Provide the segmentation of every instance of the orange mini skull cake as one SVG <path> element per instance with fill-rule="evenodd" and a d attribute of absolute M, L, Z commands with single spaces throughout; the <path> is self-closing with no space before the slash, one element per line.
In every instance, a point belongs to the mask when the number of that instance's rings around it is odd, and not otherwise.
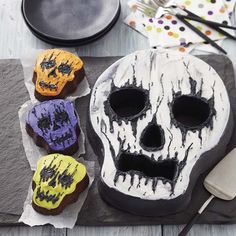
<path fill-rule="evenodd" d="M 58 98 L 64 98 L 71 93 L 75 91 L 78 85 L 84 78 L 85 74 L 83 66 L 83 62 L 80 58 L 69 52 L 63 50 L 55 49 L 51 49 L 42 52 L 37 58 L 34 70 L 33 81 L 35 85 L 35 97 L 40 101 L 48 100 Z"/>

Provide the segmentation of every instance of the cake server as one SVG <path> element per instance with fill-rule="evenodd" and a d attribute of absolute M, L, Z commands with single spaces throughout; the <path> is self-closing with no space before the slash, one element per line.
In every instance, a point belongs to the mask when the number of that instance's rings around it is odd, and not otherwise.
<path fill-rule="evenodd" d="M 211 195 L 205 202 L 194 216 L 179 234 L 179 236 L 183 236 L 187 234 L 195 222 L 197 221 L 201 214 L 206 208 L 211 201 L 216 197 L 223 200 L 233 200 L 236 196 L 236 171 L 235 173 L 236 165 L 236 148 L 234 148 L 231 152 L 224 157 L 207 176 L 204 181 L 204 186 L 211 194 Z"/>

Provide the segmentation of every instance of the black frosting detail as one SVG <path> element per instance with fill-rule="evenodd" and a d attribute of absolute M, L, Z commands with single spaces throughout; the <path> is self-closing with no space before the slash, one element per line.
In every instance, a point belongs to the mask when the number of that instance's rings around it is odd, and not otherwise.
<path fill-rule="evenodd" d="M 171 124 L 180 129 L 182 134 L 182 141 L 183 147 L 185 142 L 187 133 L 189 131 L 195 132 L 199 132 L 198 136 L 202 143 L 202 138 L 201 134 L 204 127 L 208 128 L 213 129 L 213 117 L 216 116 L 216 111 L 214 107 L 214 84 L 212 90 L 213 90 L 213 94 L 211 98 L 207 100 L 207 99 L 201 96 L 202 94 L 203 79 L 201 79 L 200 87 L 198 92 L 197 89 L 197 82 L 191 77 L 189 77 L 190 89 L 190 94 L 182 94 L 182 91 L 175 92 L 173 88 L 172 89 L 173 98 L 171 103 L 169 101 L 168 105 L 170 109 Z M 181 103 L 190 104 L 189 105 L 193 106 L 189 109 L 184 109 L 184 104 L 181 109 L 191 113 L 191 108 L 193 113 L 192 115 L 195 120 L 198 115 L 199 119 L 195 125 L 193 121 L 192 125 L 190 119 L 186 124 L 179 121 L 175 114 L 174 108 L 176 111 L 180 108 L 176 108 L 178 103 L 179 103 L 178 107 L 181 107 Z M 193 104 L 196 104 L 196 109 L 194 109 Z M 197 109 L 199 109 L 199 114 L 197 115 Z M 188 66 L 185 64 L 187 70 Z"/>
<path fill-rule="evenodd" d="M 133 135 L 135 138 L 136 140 L 137 128 L 138 119 L 134 119 L 131 123 L 131 124 Z"/>
<path fill-rule="evenodd" d="M 124 137 L 123 141 L 120 137 L 120 132 L 118 132 L 117 140 L 119 141 L 120 145 L 120 149 L 123 149 L 124 148 L 124 144 L 126 139 Z M 130 149 L 130 146 L 128 142 L 128 149 Z"/>
<path fill-rule="evenodd" d="M 37 118 L 36 108 L 34 107 L 33 107 L 32 111 L 32 115 L 33 113 L 36 118 Z"/>
<path fill-rule="evenodd" d="M 109 146 L 113 160 L 115 160 L 115 155 L 116 157 L 115 152 L 115 151 L 112 145 L 110 140 L 108 138 L 106 134 L 103 129 L 103 126 L 101 126 L 101 132 L 103 133 L 107 140 L 109 144 Z"/>
<path fill-rule="evenodd" d="M 56 72 L 57 67 L 55 67 L 49 72 L 48 77 L 49 78 L 51 76 L 53 76 L 55 79 L 57 75 Z"/>
<path fill-rule="evenodd" d="M 189 79 L 191 88 L 190 88 L 191 90 L 191 94 L 196 94 L 196 91 L 197 81 L 193 80 L 191 77 Z"/>
<path fill-rule="evenodd" d="M 61 162 L 60 160 L 59 164 L 57 168 L 56 165 L 53 165 L 54 160 L 55 162 L 56 157 L 56 155 L 50 163 L 49 166 L 44 166 L 40 173 L 40 182 L 43 181 L 43 182 L 48 181 L 48 179 L 52 178 L 54 179 L 57 174 L 56 174 L 59 167 L 60 167 L 61 163 Z M 54 184 L 48 184 L 51 186 L 56 187 L 52 185 Z"/>
<path fill-rule="evenodd" d="M 65 63 L 61 63 L 58 68 L 58 71 L 64 75 L 65 74 L 69 75 L 70 74 L 72 70 L 71 66 L 72 64 L 69 65 L 68 63 L 67 65 L 68 61 Z"/>
<path fill-rule="evenodd" d="M 170 147 L 173 140 L 173 135 L 171 131 L 167 128 L 168 131 L 170 135 L 170 141 L 168 145 L 168 150 L 167 148 L 168 151 L 167 158 L 171 157 L 170 156 Z"/>
<path fill-rule="evenodd" d="M 38 120 L 37 124 L 38 128 L 42 130 L 43 133 L 47 132 L 49 129 L 50 131 L 50 127 L 52 123 L 51 120 L 50 114 L 47 115 L 41 114 L 41 118 L 39 118 L 37 117 Z"/>
<path fill-rule="evenodd" d="M 44 190 L 41 190 L 40 186 L 37 190 L 36 196 L 36 200 L 38 197 L 40 200 L 41 201 L 46 200 L 47 202 L 51 201 L 54 205 L 59 199 L 59 198 L 62 194 L 60 193 L 52 195 L 49 194 L 49 189 L 45 194 Z"/>
<path fill-rule="evenodd" d="M 48 185 L 53 187 L 53 189 L 56 185 L 56 180 L 58 176 L 59 172 L 58 171 L 50 181 L 48 184 Z"/>
<path fill-rule="evenodd" d="M 121 150 L 115 160 L 116 169 L 117 169 L 114 179 L 114 186 L 119 180 L 119 176 L 123 177 L 123 183 L 125 180 L 127 174 L 131 176 L 131 185 L 128 190 L 133 186 L 134 179 L 134 175 L 137 175 L 139 179 L 139 185 L 142 178 L 146 179 L 145 180 L 145 185 L 147 185 L 149 181 L 152 181 L 152 189 L 155 193 L 158 181 L 162 181 L 165 185 L 168 182 L 171 186 L 171 190 L 173 194 L 175 184 L 176 184 L 179 175 L 186 163 L 189 150 L 192 144 L 187 150 L 185 154 L 183 161 L 179 162 L 177 158 L 179 154 L 176 152 L 173 158 L 167 158 L 163 160 L 162 157 L 158 158 L 158 161 L 154 160 L 154 159 L 142 154 L 131 153 L 126 151 Z"/>
<path fill-rule="evenodd" d="M 137 83 L 135 67 L 137 59 L 137 55 L 135 55 L 134 62 L 131 66 L 132 66 L 133 73 L 132 78 L 132 83 L 130 78 L 125 84 L 125 85 L 119 88 L 114 85 L 114 75 L 111 79 L 111 86 L 110 93 L 107 99 L 104 103 L 104 107 L 105 113 L 109 118 L 110 128 L 110 132 L 112 133 L 114 132 L 113 123 L 115 120 L 120 126 L 123 120 L 126 123 L 131 122 L 132 129 L 134 137 L 136 137 L 137 131 L 137 123 L 138 119 L 142 119 L 146 114 L 147 110 L 151 109 L 151 105 L 149 99 L 149 90 L 143 89 L 142 83 L 137 87 Z M 116 75 L 116 72 L 112 73 Z"/>
<path fill-rule="evenodd" d="M 145 180 L 145 185 L 147 185 L 149 181 L 152 181 L 152 189 L 155 193 L 157 184 L 160 179 L 164 184 L 169 183 L 171 186 L 171 194 L 173 194 L 175 185 L 178 179 L 181 172 L 186 164 L 189 153 L 193 143 L 190 144 L 185 153 L 183 160 L 179 163 L 178 156 L 178 152 L 175 152 L 174 156 L 170 159 L 170 154 L 168 149 L 168 154 L 166 159 L 163 159 L 161 155 L 156 162 L 155 158 L 154 160 L 154 155 L 148 156 L 142 154 L 142 152 L 138 154 L 136 153 L 132 153 L 128 150 L 123 150 L 123 143 L 121 146 L 119 154 L 116 157 L 113 147 L 109 141 L 110 149 L 113 149 L 112 154 L 113 159 L 116 167 L 116 173 L 114 177 L 114 186 L 119 180 L 119 176 L 123 177 L 123 182 L 125 181 L 127 174 L 131 176 L 131 185 L 128 190 L 133 186 L 134 177 L 135 173 L 139 179 L 139 185 L 142 178 L 146 179 Z M 122 141 L 121 140 L 118 135 L 118 140 Z M 172 134 L 170 138 L 173 138 Z"/>
<path fill-rule="evenodd" d="M 141 135 L 140 140 L 140 144 L 142 148 L 150 152 L 160 150 L 162 149 L 165 143 L 165 138 L 164 131 L 161 127 L 161 126 L 157 124 L 156 117 L 156 115 L 154 115 L 152 121 L 148 123 L 147 127 L 144 129 Z"/>
<path fill-rule="evenodd" d="M 55 131 L 61 128 L 56 122 L 55 120 L 53 123 L 53 131 Z"/>
<path fill-rule="evenodd" d="M 73 139 L 73 133 L 71 129 L 69 128 L 70 129 L 63 134 L 53 139 L 52 135 L 50 133 L 50 137 L 51 141 L 55 144 L 53 145 L 58 145 L 63 144 L 63 146 L 65 146 L 65 142 L 67 141 L 69 142 L 72 137 Z"/>
<path fill-rule="evenodd" d="M 60 183 L 63 188 L 68 189 L 66 188 L 70 187 L 74 180 L 73 181 L 73 177 L 77 170 L 78 165 L 76 165 L 75 169 L 72 174 L 68 174 L 67 171 L 68 173 L 68 168 L 69 168 L 71 164 L 69 163 L 67 167 L 63 172 L 62 174 L 58 176 L 58 183 Z"/>
<path fill-rule="evenodd" d="M 134 182 L 134 173 L 132 171 L 130 174 L 131 178 L 130 179 L 130 186 L 128 190 L 129 191 L 131 190 L 129 189 L 133 186 Z"/>
<path fill-rule="evenodd" d="M 141 119 L 146 116 L 146 112 L 152 107 L 149 100 L 149 91 L 144 89 L 141 84 L 138 88 L 136 85 L 136 80 L 134 77 L 134 83 L 129 85 L 129 80 L 123 87 L 119 88 L 115 86 L 112 81 L 111 87 L 111 91 L 107 99 L 104 103 L 105 114 L 109 117 L 110 127 L 110 132 L 114 133 L 113 124 L 114 121 L 121 125 L 123 120 L 126 124 L 131 121 L 131 124 L 134 136 L 136 136 L 137 130 L 137 123 L 138 119 Z M 131 104 L 135 109 L 131 110 L 127 101 L 128 96 L 128 102 L 132 103 L 131 99 L 137 103 Z M 116 105 L 119 109 L 119 112 L 115 111 L 114 108 Z M 123 104 L 119 105 L 122 101 L 123 98 Z M 127 112 L 127 116 L 124 114 Z M 134 96 L 132 99 L 132 95 Z"/>
<path fill-rule="evenodd" d="M 44 82 L 46 81 L 41 80 L 39 83 L 40 87 L 44 89 L 56 90 L 54 91 L 56 91 L 58 87 L 57 86 L 56 84 L 53 84 L 49 82 L 49 83 Z"/>
<path fill-rule="evenodd" d="M 143 176 L 139 176 L 139 181 L 136 187 L 136 188 L 140 188 L 140 185 L 142 177 Z"/>
<path fill-rule="evenodd" d="M 55 121 L 61 124 L 62 125 L 64 125 L 64 123 L 69 123 L 70 121 L 68 113 L 67 114 L 66 110 L 62 110 L 60 106 L 56 106 L 58 107 L 55 107 L 55 113 L 54 111 Z"/>
<path fill-rule="evenodd" d="M 95 106 L 97 94 L 97 91 L 98 87 L 96 87 L 93 94 L 93 106 Z"/>
<path fill-rule="evenodd" d="M 45 57 L 43 60 L 40 64 L 42 71 L 46 70 L 44 69 L 49 69 L 55 66 L 56 64 L 55 59 L 56 58 L 52 59 L 53 55 L 53 53 L 49 56 L 51 57 L 47 60 Z"/>
<path fill-rule="evenodd" d="M 122 183 L 123 182 L 124 182 L 126 178 L 126 173 L 120 172 L 117 171 L 114 178 L 114 184 L 116 187 L 116 184 L 120 176 L 123 177 Z"/>
<path fill-rule="evenodd" d="M 162 89 L 162 96 L 160 97 L 158 97 L 157 106 L 157 110 L 158 110 L 160 105 L 162 102 L 164 98 L 164 91 L 163 78 L 164 74 L 161 74 L 160 81 L 160 82 Z"/>
<path fill-rule="evenodd" d="M 155 62 L 157 55 L 158 54 L 151 52 L 150 55 L 150 69 L 149 71 L 150 75 L 153 70 L 153 67 L 156 67 L 156 63 L 153 63 L 154 60 Z"/>
<path fill-rule="evenodd" d="M 44 181 L 46 181 L 50 178 L 52 178 L 55 174 L 56 172 L 55 167 L 56 167 L 55 165 L 53 166 L 52 167 L 53 161 L 56 159 L 54 158 L 49 165 L 50 166 L 45 167 L 47 166 L 44 166 L 40 173 L 40 181 L 46 182 Z"/>
<path fill-rule="evenodd" d="M 104 120 L 102 118 L 101 121 L 101 125 L 100 123 L 101 127 L 101 131 L 102 129 L 106 134 L 107 132 L 107 126 Z"/>

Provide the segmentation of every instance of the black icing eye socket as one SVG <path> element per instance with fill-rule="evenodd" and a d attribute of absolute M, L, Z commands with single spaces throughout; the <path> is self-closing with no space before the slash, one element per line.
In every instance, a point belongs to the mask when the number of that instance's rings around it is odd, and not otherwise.
<path fill-rule="evenodd" d="M 204 124 L 207 120 L 209 118 L 211 109 L 208 103 L 201 99 L 196 97 L 187 96 L 183 95 L 175 100 L 172 109 L 173 115 L 176 121 L 182 125 L 186 127 L 193 128 L 198 127 Z"/>
<path fill-rule="evenodd" d="M 140 89 L 130 88 L 126 88 L 113 92 L 109 97 L 109 102 L 112 109 L 116 114 L 118 116 L 122 118 L 128 118 L 134 116 L 135 116 L 141 112 L 145 107 L 148 98 L 144 91 Z"/>
<path fill-rule="evenodd" d="M 51 60 L 53 59 L 48 59 L 48 60 L 44 58 L 44 59 L 40 64 L 40 65 L 42 69 L 42 70 L 47 69 L 53 68 L 55 65 L 56 64 L 55 59 Z"/>
<path fill-rule="evenodd" d="M 47 117 L 43 117 L 38 120 L 38 127 L 41 129 L 50 129 L 51 121 L 50 117 L 45 116 Z"/>
<path fill-rule="evenodd" d="M 65 188 L 70 187 L 70 185 L 71 185 L 73 181 L 73 177 L 70 175 L 63 174 L 58 177 L 58 181 L 62 186 L 63 187 L 67 187 Z"/>
<path fill-rule="evenodd" d="M 40 176 L 43 181 L 47 181 L 48 179 L 53 177 L 55 173 L 55 170 L 53 168 L 47 167 L 45 167 L 41 170 L 40 175 Z"/>
<path fill-rule="evenodd" d="M 71 70 L 72 70 L 70 65 L 69 64 L 61 63 L 58 68 L 58 71 L 63 74 L 70 74 Z"/>
<path fill-rule="evenodd" d="M 55 113 L 55 121 L 58 122 L 62 122 L 60 123 L 67 122 L 68 122 L 69 118 L 68 114 L 64 111 L 60 111 L 62 112 Z"/>

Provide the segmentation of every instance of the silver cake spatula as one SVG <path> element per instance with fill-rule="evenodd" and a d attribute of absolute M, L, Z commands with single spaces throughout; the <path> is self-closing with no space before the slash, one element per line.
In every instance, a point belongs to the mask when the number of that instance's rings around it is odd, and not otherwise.
<path fill-rule="evenodd" d="M 224 157 L 207 176 L 204 181 L 204 186 L 211 194 L 211 195 L 207 200 L 201 207 L 195 215 L 183 229 L 179 234 L 179 236 L 185 236 L 189 231 L 193 225 L 197 220 L 201 214 L 206 208 L 213 198 L 217 197 L 223 200 L 231 200 L 235 198 L 236 196 L 236 161 L 236 148 L 234 148 L 231 152 Z"/>

